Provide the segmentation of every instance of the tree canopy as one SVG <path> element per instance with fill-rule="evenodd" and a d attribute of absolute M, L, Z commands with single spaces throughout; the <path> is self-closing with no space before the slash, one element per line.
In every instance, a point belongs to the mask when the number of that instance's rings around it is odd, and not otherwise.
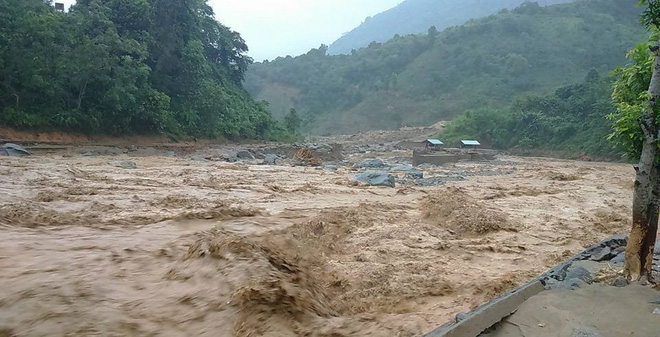
<path fill-rule="evenodd" d="M 44 0 L 0 0 L 0 123 L 19 129 L 52 129 L 90 133 L 125 134 L 138 133 L 142 134 L 167 133 L 200 137 L 253 138 L 274 138 L 283 130 L 273 119 L 264 104 L 253 101 L 240 84 L 251 60 L 246 54 L 248 48 L 241 36 L 215 20 L 213 11 L 205 0 L 78 0 L 68 13 L 58 12 Z"/>
<path fill-rule="evenodd" d="M 440 137 L 446 142 L 454 143 L 461 139 L 472 138 L 480 139 L 485 145 L 498 149 L 515 151 L 525 153 L 531 151 L 535 153 L 550 152 L 556 155 L 573 156 L 582 156 L 586 154 L 599 158 L 619 159 L 622 154 L 621 148 L 615 147 L 606 139 L 610 129 L 610 122 L 604 117 L 616 110 L 610 99 L 612 78 L 602 76 L 593 68 L 580 83 L 560 87 L 552 95 L 530 95 L 519 98 L 508 107 L 496 110 L 486 109 L 473 109 L 452 121 Z"/>
<path fill-rule="evenodd" d="M 645 102 L 648 97 L 647 92 L 651 79 L 654 56 L 649 49 L 650 43 L 638 44 L 626 54 L 631 62 L 625 66 L 617 68 L 614 72 L 616 80 L 613 86 L 612 99 L 616 107 L 616 111 L 607 117 L 613 121 L 612 133 L 609 138 L 623 147 L 631 159 L 639 159 L 641 152 L 644 136 L 639 121 L 643 113 Z"/>

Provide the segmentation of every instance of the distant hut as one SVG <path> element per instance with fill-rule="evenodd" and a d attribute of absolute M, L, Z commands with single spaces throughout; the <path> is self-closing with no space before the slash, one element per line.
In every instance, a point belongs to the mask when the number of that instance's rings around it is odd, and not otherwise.
<path fill-rule="evenodd" d="M 444 143 L 437 139 L 428 139 L 424 142 L 425 144 L 425 148 L 428 149 L 437 149 L 443 146 L 444 144 Z"/>
<path fill-rule="evenodd" d="M 476 150 L 477 148 L 481 146 L 480 142 L 476 140 L 461 140 L 461 148 L 468 149 Z"/>
<path fill-rule="evenodd" d="M 56 10 L 62 12 L 66 11 L 65 10 L 65 4 L 63 3 L 56 2 L 54 5 Z"/>

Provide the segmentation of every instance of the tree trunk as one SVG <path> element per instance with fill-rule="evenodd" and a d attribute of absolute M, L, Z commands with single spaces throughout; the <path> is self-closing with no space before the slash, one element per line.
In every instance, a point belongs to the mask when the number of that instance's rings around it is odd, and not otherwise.
<path fill-rule="evenodd" d="M 77 103 L 77 110 L 80 111 L 81 109 L 83 98 L 85 94 L 88 82 L 87 78 L 85 81 L 79 92 L 79 95 Z"/>
<path fill-rule="evenodd" d="M 644 260 L 643 273 L 650 282 L 654 283 L 652 271 L 653 265 L 653 257 L 654 251 L 658 228 L 658 224 L 660 208 L 660 163 L 656 163 L 653 172 L 654 179 L 653 184 L 652 203 L 651 201 L 649 212 L 649 220 L 648 227 L 643 246 L 642 253 L 644 253 Z"/>
<path fill-rule="evenodd" d="M 626 257 L 624 267 L 624 273 L 629 281 L 638 281 L 645 277 L 649 278 L 650 274 L 647 269 L 647 260 L 649 256 L 648 243 L 651 232 L 650 228 L 652 216 L 658 217 L 658 212 L 653 210 L 654 203 L 652 193 L 654 186 L 652 179 L 655 170 L 652 163 L 657 151 L 656 142 L 645 142 L 642 157 L 639 166 L 636 167 L 636 176 L 633 199 L 633 223 L 626 249 Z M 647 143 L 654 143 L 648 146 Z M 649 166 L 649 158 L 651 162 Z M 653 240 L 655 243 L 655 236 Z"/>
<path fill-rule="evenodd" d="M 652 276 L 653 250 L 657 233 L 658 217 L 658 207 L 660 203 L 660 172 L 656 165 L 656 158 L 658 154 L 658 139 L 660 135 L 655 114 L 656 103 L 660 97 L 660 41 L 659 44 L 650 48 L 655 56 L 652 79 L 649 88 L 650 97 L 646 105 L 640 121 L 640 125 L 644 133 L 644 141 L 639 164 L 635 167 L 636 175 L 633 198 L 633 223 L 628 242 L 624 267 L 624 274 L 629 281 L 635 281 L 646 280 L 653 281 Z"/>

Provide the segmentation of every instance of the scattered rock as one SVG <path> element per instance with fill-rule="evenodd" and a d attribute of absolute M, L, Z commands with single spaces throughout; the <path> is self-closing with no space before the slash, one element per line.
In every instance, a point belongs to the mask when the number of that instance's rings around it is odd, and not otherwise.
<path fill-rule="evenodd" d="M 660 315 L 660 308 L 655 308 L 653 312 L 653 314 Z"/>
<path fill-rule="evenodd" d="M 208 160 L 208 159 L 202 156 L 198 155 L 195 155 L 190 157 L 191 160 L 201 162 L 207 162 Z"/>
<path fill-rule="evenodd" d="M 434 177 L 423 179 L 419 179 L 419 180 L 415 182 L 417 186 L 423 187 L 438 186 L 443 185 L 447 182 L 456 181 L 461 181 L 465 180 L 465 177 L 461 176 L 443 176 L 439 177 Z"/>
<path fill-rule="evenodd" d="M 326 165 L 324 168 L 325 170 L 330 171 L 336 171 L 338 170 L 338 166 L 336 165 Z"/>
<path fill-rule="evenodd" d="M 613 263 L 624 263 L 625 261 L 625 252 L 621 252 L 623 253 L 620 253 L 611 260 L 609 260 Z"/>
<path fill-rule="evenodd" d="M 236 153 L 236 157 L 240 159 L 255 159 L 255 157 L 250 152 L 245 150 L 241 150 Z"/>
<path fill-rule="evenodd" d="M 602 337 L 602 335 L 596 330 L 592 328 L 584 327 L 577 327 L 579 328 L 574 328 L 573 332 L 571 336 L 572 337 Z"/>
<path fill-rule="evenodd" d="M 559 284 L 559 283 L 556 279 L 552 278 L 549 278 L 544 281 L 544 289 L 549 290 L 556 288 Z"/>
<path fill-rule="evenodd" d="M 136 147 L 135 145 L 131 145 L 130 147 L 129 145 L 128 152 L 129 156 L 134 157 L 144 157 L 163 156 L 165 152 L 163 150 L 152 147 Z"/>
<path fill-rule="evenodd" d="M 509 175 L 513 174 L 518 170 L 514 168 L 515 169 L 505 170 L 492 170 L 488 169 L 482 170 L 458 170 L 453 172 L 453 174 L 457 174 L 463 176 L 492 176 Z"/>
<path fill-rule="evenodd" d="M 423 179 L 424 177 L 424 175 L 422 171 L 418 170 L 411 170 L 406 174 L 406 178 L 415 179 Z"/>
<path fill-rule="evenodd" d="M 614 235 L 606 242 L 607 246 L 613 249 L 616 249 L 620 247 L 624 247 L 624 250 L 628 240 L 627 236 L 623 235 Z"/>
<path fill-rule="evenodd" d="M 468 314 L 466 313 L 460 312 L 455 316 L 455 320 L 457 323 L 464 320 L 468 318 Z"/>
<path fill-rule="evenodd" d="M 613 252 L 612 254 L 611 248 L 606 246 L 601 249 L 596 253 L 591 256 L 591 260 L 596 261 L 602 261 L 611 259 L 613 256 Z"/>
<path fill-rule="evenodd" d="M 221 155 L 221 159 L 228 162 L 238 162 L 239 160 L 239 158 L 237 156 L 237 152 L 228 152 L 230 153 L 225 153 Z"/>
<path fill-rule="evenodd" d="M 265 165 L 275 165 L 278 158 L 277 155 L 272 154 L 268 154 L 264 156 L 264 160 L 262 164 Z"/>
<path fill-rule="evenodd" d="M 164 153 L 164 156 L 167 157 L 176 157 L 176 153 L 173 151 L 168 151 Z"/>
<path fill-rule="evenodd" d="M 116 156 L 128 153 L 128 150 L 115 147 L 99 146 L 86 146 L 80 150 L 82 155 L 87 156 Z"/>
<path fill-rule="evenodd" d="M 560 286 L 569 289 L 573 290 L 588 285 L 586 284 L 588 283 L 581 279 L 577 278 L 572 278 L 562 281 Z"/>
<path fill-rule="evenodd" d="M 12 143 L 7 143 L 2 147 L 2 151 L 0 151 L 1 156 L 2 155 L 16 157 L 29 156 L 30 154 L 27 150 L 20 146 L 16 144 Z"/>
<path fill-rule="evenodd" d="M 390 171 L 401 172 L 409 172 L 414 170 L 418 170 L 411 166 L 398 166 L 390 168 Z"/>
<path fill-rule="evenodd" d="M 615 256 L 623 252 L 625 252 L 626 248 L 626 246 L 625 245 L 621 246 L 612 248 L 612 252 Z"/>
<path fill-rule="evenodd" d="M 588 283 L 592 282 L 593 278 L 591 273 L 586 269 L 583 267 L 575 265 L 571 265 L 567 270 L 565 280 L 578 279 Z"/>
<path fill-rule="evenodd" d="M 366 159 L 359 163 L 354 166 L 356 168 L 382 168 L 387 167 L 381 159 L 374 158 L 370 158 L 372 159 Z"/>
<path fill-rule="evenodd" d="M 109 164 L 113 166 L 120 167 L 126 169 L 137 169 L 137 165 L 135 162 L 131 161 L 110 161 Z"/>
<path fill-rule="evenodd" d="M 393 175 L 386 173 L 366 172 L 356 175 L 352 180 L 364 183 L 370 186 L 385 186 L 395 188 L 395 179 Z"/>
<path fill-rule="evenodd" d="M 625 277 L 619 276 L 614 281 L 612 285 L 616 287 L 625 287 L 629 284 Z"/>

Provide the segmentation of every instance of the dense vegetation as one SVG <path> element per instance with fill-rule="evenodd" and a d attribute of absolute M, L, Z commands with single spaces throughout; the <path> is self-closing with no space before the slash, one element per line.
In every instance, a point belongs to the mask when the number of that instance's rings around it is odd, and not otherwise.
<path fill-rule="evenodd" d="M 463 24 L 470 20 L 484 17 L 496 13 L 502 9 L 513 9 L 527 0 L 407 0 L 397 6 L 367 19 L 359 26 L 343 36 L 329 46 L 328 54 L 350 54 L 352 50 L 366 47 L 372 42 L 384 42 L 397 35 L 416 34 L 425 33 L 429 27 L 435 26 L 439 31 L 449 27 Z M 537 0 L 541 6 L 571 2 L 576 0 Z"/>
<path fill-rule="evenodd" d="M 90 133 L 123 134 L 148 134 L 165 133 L 203 137 L 250 138 L 273 138 L 284 132 L 273 119 L 264 104 L 253 101 L 240 84 L 251 59 L 246 56 L 247 46 L 240 36 L 215 20 L 213 11 L 204 0 L 78 0 L 68 13 L 58 12 L 45 0 L 0 0 L 0 123 L 19 129 L 52 129 Z"/>
<path fill-rule="evenodd" d="M 495 111 L 508 107 L 519 97 L 531 94 L 546 95 L 565 85 L 580 82 L 591 68 L 605 74 L 625 62 L 626 51 L 647 35 L 637 20 L 641 10 L 629 2 L 616 0 L 588 0 L 542 8 L 536 3 L 527 3 L 511 11 L 506 10 L 491 16 L 440 32 L 431 28 L 426 35 L 397 36 L 386 43 L 374 43 L 349 55 L 328 56 L 325 46 L 295 58 L 288 57 L 253 65 L 246 75 L 246 87 L 256 97 L 267 100 L 274 115 L 281 118 L 292 108 L 296 109 L 304 121 L 303 126 L 306 130 L 321 133 L 355 132 L 367 129 L 384 129 L 410 125 L 427 125 L 442 120 L 448 120 L 468 110 Z"/>
<path fill-rule="evenodd" d="M 531 95 L 518 99 L 508 108 L 496 110 L 480 109 L 470 110 L 453 121 L 440 137 L 449 144 L 456 143 L 461 139 L 472 138 L 480 139 L 485 145 L 498 149 L 505 149 L 536 154 L 547 153 L 570 156 L 585 154 L 601 158 L 621 158 L 622 149 L 614 147 L 607 139 L 611 126 L 606 117 L 616 111 L 611 101 L 612 78 L 602 78 L 595 69 L 589 72 L 582 83 L 561 87 L 552 94 L 544 96 Z"/>

